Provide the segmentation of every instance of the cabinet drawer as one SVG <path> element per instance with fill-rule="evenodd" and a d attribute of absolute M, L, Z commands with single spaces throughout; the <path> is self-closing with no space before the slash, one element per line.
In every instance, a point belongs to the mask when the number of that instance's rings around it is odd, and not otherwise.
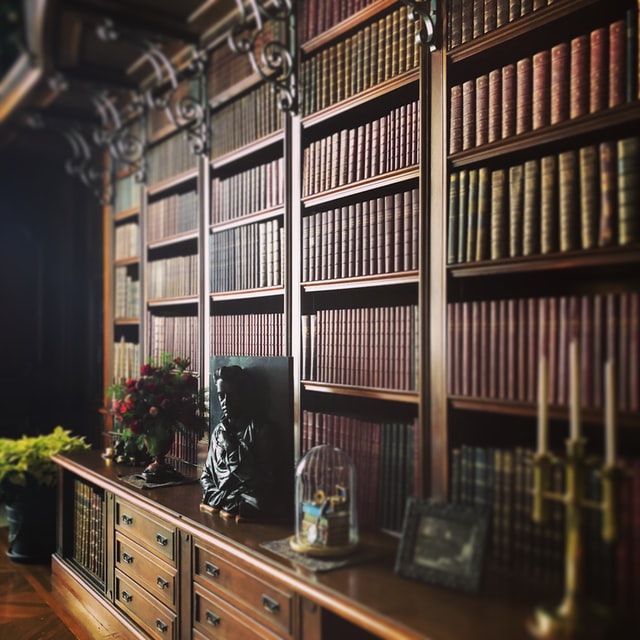
<path fill-rule="evenodd" d="M 193 625 L 195 630 L 207 638 L 214 638 L 218 640 L 278 640 L 280 637 L 249 618 L 234 607 L 220 598 L 195 585 L 194 590 L 194 614 Z"/>
<path fill-rule="evenodd" d="M 170 607 L 175 608 L 176 604 L 176 569 L 160 560 L 142 547 L 121 534 L 116 532 L 116 548 L 115 557 L 116 567 Z"/>
<path fill-rule="evenodd" d="M 152 638 L 176 640 L 176 614 L 171 611 L 150 595 L 141 587 L 117 569 L 115 574 L 116 590 L 116 605 L 149 634 Z"/>
<path fill-rule="evenodd" d="M 125 501 L 116 499 L 116 530 L 124 533 L 129 537 L 157 555 L 165 557 L 175 564 L 175 548 L 176 534 L 175 529 L 166 526 Z"/>
<path fill-rule="evenodd" d="M 247 612 L 253 618 L 281 633 L 291 634 L 292 625 L 293 593 L 270 580 L 270 584 L 256 576 L 255 572 L 249 573 L 250 569 L 244 569 L 238 565 L 230 563 L 218 555 L 196 543 L 194 547 L 194 580 L 214 592 L 232 601 Z"/>

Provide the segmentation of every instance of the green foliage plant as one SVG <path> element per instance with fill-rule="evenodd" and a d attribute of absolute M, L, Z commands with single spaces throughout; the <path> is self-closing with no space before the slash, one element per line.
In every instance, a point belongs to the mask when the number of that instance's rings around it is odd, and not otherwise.
<path fill-rule="evenodd" d="M 69 431 L 58 425 L 51 433 L 32 437 L 27 436 L 17 439 L 0 438 L 0 504 L 5 503 L 11 505 L 20 494 L 32 487 L 50 487 L 55 485 L 57 481 L 57 465 L 52 461 L 51 457 L 56 454 L 90 448 L 83 436 L 75 436 Z"/>

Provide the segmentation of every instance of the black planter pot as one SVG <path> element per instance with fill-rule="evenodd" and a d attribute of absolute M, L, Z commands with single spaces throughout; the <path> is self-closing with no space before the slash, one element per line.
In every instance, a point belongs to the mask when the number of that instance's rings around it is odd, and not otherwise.
<path fill-rule="evenodd" d="M 9 529 L 8 536 L 9 545 L 7 554 L 10 559 L 17 562 L 49 562 L 56 545 L 56 516 L 57 496 L 55 487 L 31 489 L 23 492 L 10 504 L 5 505 Z"/>

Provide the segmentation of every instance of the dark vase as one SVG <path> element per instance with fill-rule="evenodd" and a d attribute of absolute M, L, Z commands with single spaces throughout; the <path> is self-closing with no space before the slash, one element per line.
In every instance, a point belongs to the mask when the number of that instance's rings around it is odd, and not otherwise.
<path fill-rule="evenodd" d="M 56 547 L 56 524 L 57 496 L 56 487 L 34 487 L 21 492 L 12 503 L 6 505 L 6 510 L 9 529 L 8 536 L 9 544 L 7 554 L 10 559 L 17 562 L 48 562 Z"/>

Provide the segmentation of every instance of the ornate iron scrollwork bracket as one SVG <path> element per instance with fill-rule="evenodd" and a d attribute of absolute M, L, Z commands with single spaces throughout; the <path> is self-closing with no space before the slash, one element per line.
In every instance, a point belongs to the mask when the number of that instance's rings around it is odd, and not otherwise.
<path fill-rule="evenodd" d="M 112 197 L 110 182 L 104 180 L 102 158 L 95 158 L 92 152 L 92 146 L 87 139 L 86 135 L 78 125 L 51 118 L 44 119 L 41 113 L 35 112 L 27 115 L 26 121 L 27 125 L 35 129 L 48 128 L 62 135 L 70 146 L 71 156 L 65 163 L 65 169 L 69 175 L 79 178 L 81 182 L 93 192 L 102 205 L 109 203 Z"/>
<path fill-rule="evenodd" d="M 294 77 L 294 59 L 291 51 L 284 42 L 273 40 L 262 43 L 260 36 L 264 33 L 265 19 L 284 24 L 290 34 L 294 33 L 294 13 L 292 0 L 248 0 L 248 9 L 243 0 L 235 0 L 241 15 L 241 21 L 233 26 L 228 38 L 229 47 L 236 53 L 248 55 L 253 70 L 271 84 L 278 97 L 279 105 L 282 111 L 294 111 L 296 107 L 296 95 Z"/>
<path fill-rule="evenodd" d="M 438 12 L 437 5 L 437 0 L 429 0 L 422 2 L 411 0 L 400 0 L 410 9 L 409 18 L 414 21 L 421 20 L 425 29 L 421 28 L 416 36 L 419 43 L 424 46 L 431 52 L 436 51 L 436 29 Z"/>
<path fill-rule="evenodd" d="M 209 131 L 206 121 L 206 111 L 202 100 L 188 94 L 176 98 L 181 75 L 162 50 L 159 43 L 155 42 L 143 33 L 129 29 L 118 29 L 111 19 L 106 18 L 96 28 L 96 33 L 104 42 L 115 42 L 124 39 L 140 49 L 147 63 L 152 67 L 154 82 L 139 94 L 139 102 L 151 109 L 163 111 L 174 127 L 185 132 L 191 143 L 193 154 L 206 154 L 209 146 Z M 182 77 L 192 77 L 201 78 L 204 72 L 206 57 L 206 52 L 194 50 L 191 62 L 182 73 Z"/>

